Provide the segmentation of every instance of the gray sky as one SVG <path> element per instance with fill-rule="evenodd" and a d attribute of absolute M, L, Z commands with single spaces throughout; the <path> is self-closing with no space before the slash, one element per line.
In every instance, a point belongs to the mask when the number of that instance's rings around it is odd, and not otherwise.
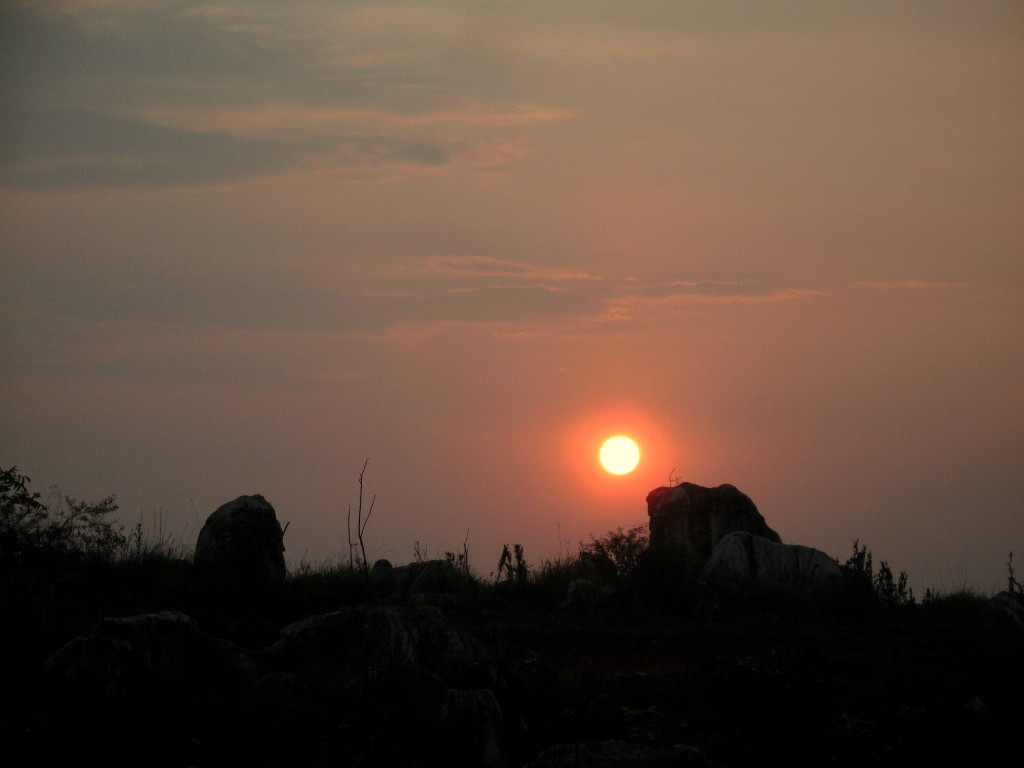
<path fill-rule="evenodd" d="M 263 493 L 288 523 L 288 556 L 323 561 L 345 550 L 345 511 L 368 456 L 367 489 L 379 497 L 367 534 L 373 555 L 407 562 L 417 540 L 433 554 L 468 544 L 480 572 L 494 570 L 502 543 L 523 543 L 532 563 L 612 528 L 646 521 L 645 493 L 673 477 L 710 486 L 730 482 L 751 496 L 784 541 L 817 546 L 845 560 L 856 537 L 919 587 L 1001 586 L 1010 549 L 1024 554 L 1023 176 L 1024 6 L 1018 2 L 454 2 L 257 2 L 214 4 L 125 0 L 24 0 L 0 9 L 0 210 L 3 467 L 16 463 L 42 491 L 52 482 L 78 498 L 118 494 L 127 524 L 162 511 L 167 529 L 193 541 L 198 519 L 242 493 Z M 595 462 L 599 440 L 616 432 L 636 436 L 644 455 L 634 474 L 611 478 Z"/>

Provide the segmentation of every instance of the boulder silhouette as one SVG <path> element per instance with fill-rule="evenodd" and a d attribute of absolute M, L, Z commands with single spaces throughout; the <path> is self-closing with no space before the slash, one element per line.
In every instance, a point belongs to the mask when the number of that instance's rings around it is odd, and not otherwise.
<path fill-rule="evenodd" d="M 239 497 L 221 506 L 208 517 L 198 537 L 195 553 L 195 564 L 203 570 L 240 581 L 278 585 L 284 581 L 286 570 L 284 556 L 283 533 L 272 505 L 259 494 Z"/>
<path fill-rule="evenodd" d="M 436 607 L 354 606 L 304 619 L 281 629 L 281 639 L 267 653 L 267 664 L 288 676 L 274 681 L 277 688 L 285 684 L 298 700 L 305 700 L 311 714 L 350 724 L 351 752 L 374 755 L 368 765 L 470 765 L 482 768 L 504 768 L 502 710 L 497 696 L 504 685 L 492 656 L 478 639 L 452 624 Z"/>
<path fill-rule="evenodd" d="M 779 535 L 769 527 L 751 499 L 733 486 L 726 484 L 710 489 L 689 482 L 672 487 L 660 487 L 651 491 L 647 497 L 650 531 L 650 552 L 666 555 L 681 566 L 688 575 L 695 576 L 702 572 L 715 547 L 724 536 L 735 531 L 744 531 L 772 542 L 781 543 Z"/>
<path fill-rule="evenodd" d="M 428 560 L 395 567 L 385 560 L 375 562 L 370 574 L 370 584 L 376 594 L 386 602 L 416 605 L 433 605 L 442 606 L 456 604 L 463 601 L 470 586 L 470 578 L 449 560 Z"/>
<path fill-rule="evenodd" d="M 525 768 L 713 768 L 713 764 L 698 748 L 684 745 L 674 745 L 670 747 L 653 746 L 648 744 L 617 740 L 608 740 L 600 742 L 557 744 L 542 751 L 537 757 L 526 764 Z"/>
<path fill-rule="evenodd" d="M 230 718 L 247 696 L 256 678 L 256 667 L 237 645 L 204 632 L 191 617 L 179 612 L 167 611 L 101 620 L 87 636 L 75 638 L 56 651 L 46 662 L 45 671 L 51 695 L 70 711 L 79 711 L 86 727 L 104 727 L 112 721 L 120 728 L 137 730 L 160 726 L 161 720 L 189 721 L 195 724 L 216 724 Z"/>
<path fill-rule="evenodd" d="M 997 594 L 986 603 L 985 610 L 989 623 L 994 626 L 1013 629 L 1018 632 L 1024 632 L 1024 595 L 1019 592 L 1006 590 Z"/>
<path fill-rule="evenodd" d="M 719 541 L 705 567 L 704 574 L 715 581 L 731 581 L 737 583 L 754 583 L 768 587 L 793 587 L 815 589 L 837 585 L 843 579 L 837 563 L 823 551 L 800 545 L 788 545 L 774 542 L 746 531 L 736 531 L 726 535 Z"/>
<path fill-rule="evenodd" d="M 590 580 L 583 578 L 576 578 L 569 583 L 566 594 L 558 607 L 565 609 L 579 611 L 590 611 L 597 607 L 600 602 L 602 595 Z"/>

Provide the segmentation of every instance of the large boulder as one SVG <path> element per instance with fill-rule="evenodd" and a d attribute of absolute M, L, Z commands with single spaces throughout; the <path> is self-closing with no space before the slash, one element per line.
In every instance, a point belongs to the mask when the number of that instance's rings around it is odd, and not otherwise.
<path fill-rule="evenodd" d="M 1024 632 L 1024 594 L 1013 591 L 1001 591 L 985 604 L 985 612 L 989 622 L 993 626 L 1011 629 L 1017 632 Z"/>
<path fill-rule="evenodd" d="M 695 576 L 701 573 L 719 541 L 728 534 L 738 531 L 745 531 L 772 542 L 781 543 L 779 535 L 769 527 L 750 498 L 731 485 L 725 484 L 712 489 L 689 483 L 684 483 L 673 487 L 660 487 L 651 491 L 647 496 L 648 512 L 650 519 L 650 551 L 669 556 L 689 574 Z"/>
<path fill-rule="evenodd" d="M 558 606 L 563 609 L 586 612 L 594 609 L 599 605 L 602 595 L 590 580 L 583 578 L 577 578 L 570 582 L 565 597 Z"/>
<path fill-rule="evenodd" d="M 557 744 L 544 750 L 535 758 L 526 764 L 523 768 L 713 768 L 712 764 L 699 748 L 682 745 L 662 747 L 620 740 L 609 740 L 600 742 Z"/>
<path fill-rule="evenodd" d="M 464 602 L 472 580 L 450 560 L 428 560 L 395 567 L 385 560 L 376 561 L 370 573 L 370 585 L 379 597 L 388 602 L 415 605 L 427 605 L 446 606 Z"/>
<path fill-rule="evenodd" d="M 273 507 L 260 494 L 239 497 L 221 506 L 209 516 L 199 534 L 195 552 L 195 563 L 199 568 L 243 582 L 279 584 L 284 581 L 286 570 L 284 556 L 283 533 Z"/>
<path fill-rule="evenodd" d="M 719 541 L 705 567 L 704 572 L 709 579 L 745 584 L 753 583 L 771 588 L 790 587 L 813 589 L 827 588 L 838 585 L 843 580 L 839 567 L 834 560 L 822 551 L 805 546 L 780 544 L 744 531 L 736 531 L 725 536 Z"/>
<path fill-rule="evenodd" d="M 256 666 L 236 645 L 207 634 L 186 614 L 168 611 L 101 620 L 86 637 L 79 637 L 64 645 L 45 662 L 45 673 L 52 698 L 86 728 L 103 728 L 110 723 L 135 732 L 153 727 L 164 728 L 169 720 L 184 727 L 206 728 L 225 721 L 247 699 L 256 678 Z"/>
<path fill-rule="evenodd" d="M 349 753 L 374 755 L 371 765 L 403 765 L 418 761 L 430 765 L 471 765 L 483 768 L 504 768 L 502 743 L 503 718 L 498 696 L 503 691 L 495 662 L 479 640 L 451 624 L 436 607 L 359 606 L 308 618 L 283 628 L 280 641 L 271 648 L 266 659 L 279 677 L 274 686 L 285 682 L 297 701 L 308 701 L 311 716 L 324 717 L 346 724 Z"/>

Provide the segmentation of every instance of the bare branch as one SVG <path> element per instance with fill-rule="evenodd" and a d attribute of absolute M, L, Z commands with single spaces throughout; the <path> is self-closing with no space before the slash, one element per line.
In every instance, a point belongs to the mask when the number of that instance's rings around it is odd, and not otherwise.
<path fill-rule="evenodd" d="M 368 578 L 369 572 L 369 566 L 367 561 L 364 538 L 363 534 L 368 523 L 373 510 L 376 499 L 376 495 L 373 496 L 364 521 L 363 514 L 364 477 L 369 459 L 367 458 L 361 471 L 358 478 L 359 486 L 359 492 L 357 514 L 357 522 L 356 531 L 362 557 L 362 563 L 364 571 Z"/>
<path fill-rule="evenodd" d="M 365 519 L 359 532 L 361 535 L 367 524 L 369 520 L 373 510 L 376 498 L 376 494 L 372 499 Z"/>
<path fill-rule="evenodd" d="M 352 507 L 350 503 L 348 506 L 347 521 L 348 551 L 349 566 L 352 567 L 353 563 L 353 546 L 351 527 L 351 517 Z"/>

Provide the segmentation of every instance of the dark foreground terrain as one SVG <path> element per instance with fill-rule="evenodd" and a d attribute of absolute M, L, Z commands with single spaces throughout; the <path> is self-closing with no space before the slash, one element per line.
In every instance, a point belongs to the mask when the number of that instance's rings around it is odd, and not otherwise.
<path fill-rule="evenodd" d="M 623 765 L 541 753 L 554 745 L 621 740 L 650 753 L 679 743 L 700 749 L 675 762 L 637 761 L 635 765 L 746 765 L 784 760 L 787 765 L 1019 765 L 1019 729 L 1024 720 L 1024 633 L 987 607 L 988 599 L 964 592 L 917 603 L 886 604 L 868 589 L 849 588 L 824 596 L 714 589 L 642 572 L 611 580 L 575 607 L 559 607 L 582 564 L 575 560 L 486 583 L 437 560 L 447 582 L 440 591 L 413 595 L 375 584 L 359 569 L 307 570 L 274 587 L 227 583 L 198 572 L 187 558 L 154 553 L 115 561 L 63 556 L 2 559 L 2 704 L 0 712 L 0 759 L 6 765 L 256 766 Z M 159 621 L 113 624 L 96 634 L 102 619 L 170 611 Z M 334 618 L 305 625 L 282 640 L 281 628 L 323 613 Z"/>

